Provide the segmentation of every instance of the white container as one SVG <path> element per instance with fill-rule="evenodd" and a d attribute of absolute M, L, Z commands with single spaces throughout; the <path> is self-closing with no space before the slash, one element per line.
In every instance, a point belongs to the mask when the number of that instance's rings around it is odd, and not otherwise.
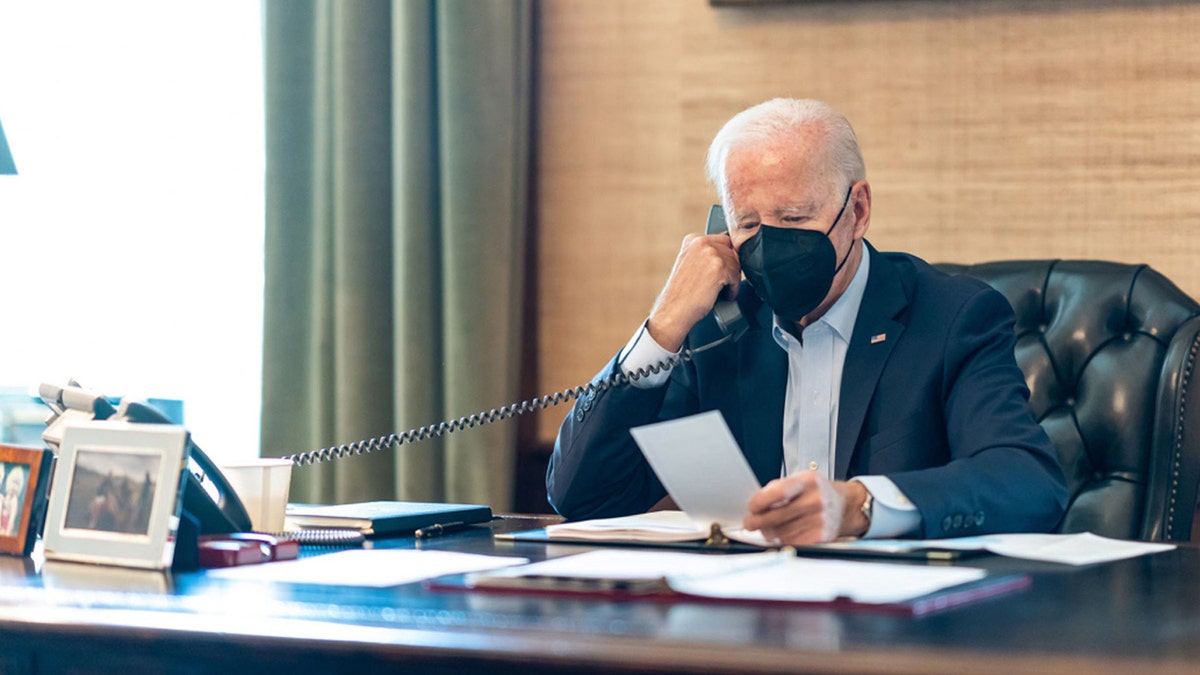
<path fill-rule="evenodd" d="M 222 465 L 221 471 L 243 504 L 251 519 L 253 530 L 260 532 L 279 532 L 283 530 L 286 507 L 289 496 L 292 461 L 287 459 L 265 458 Z"/>

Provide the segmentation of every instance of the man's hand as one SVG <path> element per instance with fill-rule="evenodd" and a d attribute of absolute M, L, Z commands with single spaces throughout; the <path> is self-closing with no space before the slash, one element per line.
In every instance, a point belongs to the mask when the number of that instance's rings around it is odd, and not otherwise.
<path fill-rule="evenodd" d="M 830 481 L 812 471 L 806 471 L 783 478 L 773 480 L 757 492 L 748 503 L 749 514 L 742 523 L 746 529 L 760 530 L 767 539 L 776 539 L 787 545 L 803 545 L 827 542 L 843 536 L 860 536 L 868 530 L 870 524 L 860 510 L 868 492 L 860 482 Z"/>
<path fill-rule="evenodd" d="M 740 263 L 727 234 L 705 235 L 690 234 L 685 237 L 669 278 L 657 299 L 648 319 L 647 328 L 654 340 L 665 349 L 672 352 L 678 351 L 691 328 L 711 310 L 719 295 L 726 289 L 726 299 L 734 299 L 741 276 Z"/>

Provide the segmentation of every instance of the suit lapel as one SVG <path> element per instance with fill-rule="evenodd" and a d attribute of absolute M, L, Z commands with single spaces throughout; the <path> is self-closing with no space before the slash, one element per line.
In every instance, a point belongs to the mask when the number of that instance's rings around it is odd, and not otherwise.
<path fill-rule="evenodd" d="M 835 478 L 845 480 L 874 390 L 893 348 L 901 337 L 906 325 L 894 319 L 908 306 L 907 286 L 898 269 L 867 244 L 871 262 L 871 268 L 844 364 L 837 427 L 837 447 L 835 457 Z"/>

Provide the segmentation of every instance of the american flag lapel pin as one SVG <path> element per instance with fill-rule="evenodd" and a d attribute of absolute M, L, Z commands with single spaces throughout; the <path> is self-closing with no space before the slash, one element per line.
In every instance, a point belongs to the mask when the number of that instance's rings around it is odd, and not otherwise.
<path fill-rule="evenodd" d="M 887 337 L 886 333 L 881 333 L 872 336 L 870 340 L 870 344 L 876 344 L 881 343 L 885 341 Z"/>

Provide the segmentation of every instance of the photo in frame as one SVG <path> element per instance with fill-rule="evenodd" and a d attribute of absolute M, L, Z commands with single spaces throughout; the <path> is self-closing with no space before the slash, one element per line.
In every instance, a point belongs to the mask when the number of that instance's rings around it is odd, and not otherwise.
<path fill-rule="evenodd" d="M 46 494 L 50 479 L 52 453 L 45 449 L 0 445 L 0 553 L 9 555 L 26 556 L 30 554 L 41 530 L 46 508 Z"/>
<path fill-rule="evenodd" d="M 152 569 L 168 569 L 172 564 L 182 502 L 182 486 L 186 476 L 188 433 L 182 426 L 105 421 L 68 426 L 64 431 L 50 493 L 44 536 L 46 559 L 63 560 Z"/>

